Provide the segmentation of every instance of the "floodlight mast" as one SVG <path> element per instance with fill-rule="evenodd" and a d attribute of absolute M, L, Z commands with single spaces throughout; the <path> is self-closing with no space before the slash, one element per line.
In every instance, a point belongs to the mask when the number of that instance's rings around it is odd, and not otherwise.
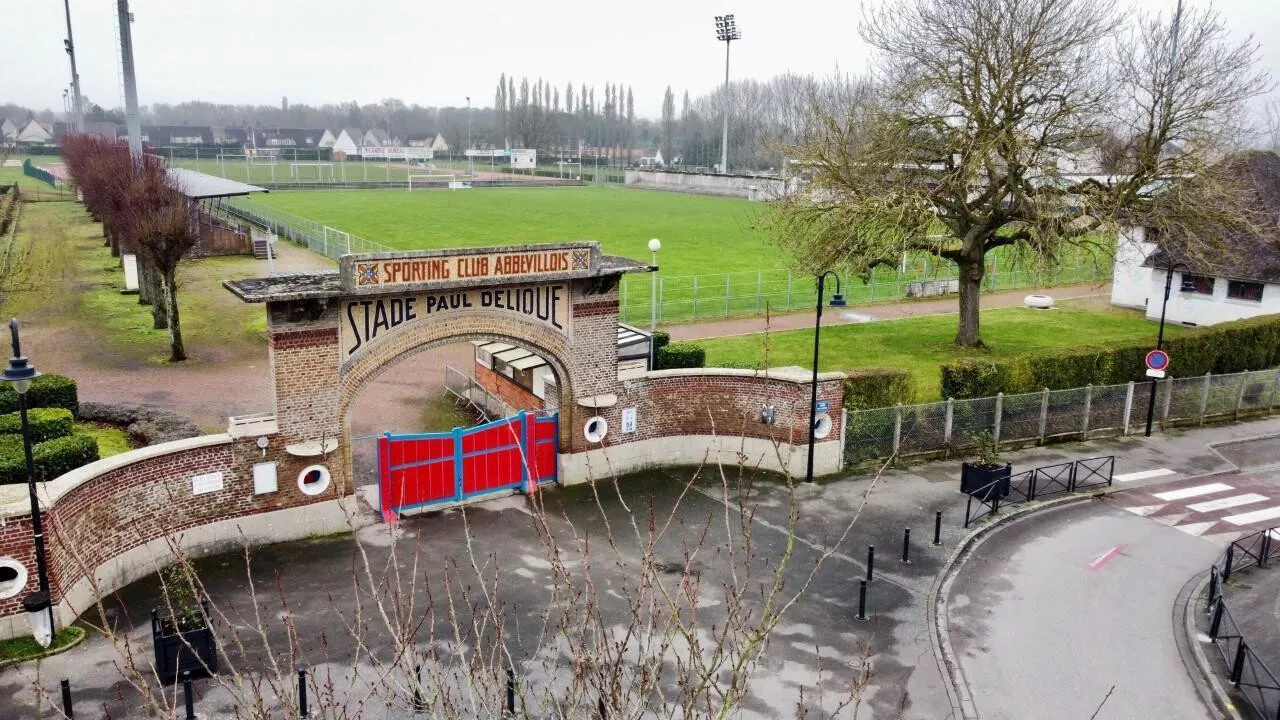
<path fill-rule="evenodd" d="M 722 149 L 720 167 L 720 174 L 728 173 L 727 151 L 728 145 L 728 122 L 730 85 L 729 84 L 729 68 L 730 46 L 732 41 L 741 39 L 742 35 L 736 26 L 735 16 L 731 14 L 715 16 L 716 31 L 718 41 L 725 42 L 726 50 L 723 121 L 722 136 Z"/>
<path fill-rule="evenodd" d="M 143 150 L 142 145 L 131 33 L 132 15 L 129 11 L 128 0 L 117 0 L 117 20 L 119 28 L 122 79 L 124 87 L 127 137 L 130 153 L 135 163 L 141 162 Z"/>
<path fill-rule="evenodd" d="M 70 63 L 72 86 L 72 99 L 71 109 L 73 129 L 77 132 L 84 132 L 83 115 L 80 90 L 80 84 L 75 55 L 75 49 L 73 40 L 71 19 L 69 5 L 69 0 L 64 0 L 64 7 L 67 29 L 67 36 L 64 42 L 65 49 L 70 59 Z"/>

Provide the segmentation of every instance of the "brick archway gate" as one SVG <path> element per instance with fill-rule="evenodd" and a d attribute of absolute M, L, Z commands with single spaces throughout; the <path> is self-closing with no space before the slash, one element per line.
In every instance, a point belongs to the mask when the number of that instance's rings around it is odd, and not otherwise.
<path fill-rule="evenodd" d="M 352 459 L 348 411 L 360 388 L 398 359 L 431 347 L 466 340 L 505 340 L 546 357 L 557 376 L 561 396 L 557 454 L 562 457 L 589 449 L 580 427 L 590 419 L 610 412 L 620 392 L 617 365 L 617 283 L 623 273 L 654 269 L 629 259 L 601 255 L 597 242 L 579 242 L 547 245 L 351 255 L 343 257 L 338 271 L 230 281 L 224 284 L 244 301 L 266 303 L 275 428 L 291 454 L 312 458 L 351 479 Z"/>

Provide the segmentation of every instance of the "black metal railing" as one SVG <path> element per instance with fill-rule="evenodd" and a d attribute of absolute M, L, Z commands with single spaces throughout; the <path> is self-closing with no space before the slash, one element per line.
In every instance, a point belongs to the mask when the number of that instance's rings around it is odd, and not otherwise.
<path fill-rule="evenodd" d="M 1268 562 L 1280 556 L 1280 527 L 1263 530 L 1232 542 L 1210 569 L 1207 610 L 1210 615 L 1209 638 L 1218 650 L 1227 669 L 1228 679 L 1241 697 L 1262 719 L 1280 720 L 1280 680 L 1251 647 L 1229 609 L 1224 592 L 1224 586 L 1233 573 L 1249 567 L 1266 567 Z"/>
<path fill-rule="evenodd" d="M 1001 507 L 1041 499 L 1088 488 L 1111 485 L 1114 468 L 1114 456 L 1101 456 L 1069 462 L 1045 466 L 1013 474 L 1008 478 L 998 479 L 973 491 L 967 498 L 964 527 L 968 528 L 971 523 L 984 517 L 996 515 Z"/>

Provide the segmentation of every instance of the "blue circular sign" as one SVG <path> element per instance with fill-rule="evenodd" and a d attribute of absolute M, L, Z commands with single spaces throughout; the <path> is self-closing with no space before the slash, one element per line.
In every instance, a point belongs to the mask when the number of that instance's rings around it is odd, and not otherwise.
<path fill-rule="evenodd" d="M 1171 362 L 1169 356 L 1164 350 L 1156 349 L 1149 352 L 1146 356 L 1145 360 L 1147 368 L 1154 370 L 1166 370 Z"/>

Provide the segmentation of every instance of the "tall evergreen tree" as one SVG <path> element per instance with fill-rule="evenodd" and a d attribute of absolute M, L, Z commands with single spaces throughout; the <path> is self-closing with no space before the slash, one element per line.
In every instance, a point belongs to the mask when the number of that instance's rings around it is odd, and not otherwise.
<path fill-rule="evenodd" d="M 667 85 L 662 106 L 660 149 L 664 163 L 670 163 L 673 156 L 673 137 L 675 121 L 674 96 L 671 87 Z"/>

